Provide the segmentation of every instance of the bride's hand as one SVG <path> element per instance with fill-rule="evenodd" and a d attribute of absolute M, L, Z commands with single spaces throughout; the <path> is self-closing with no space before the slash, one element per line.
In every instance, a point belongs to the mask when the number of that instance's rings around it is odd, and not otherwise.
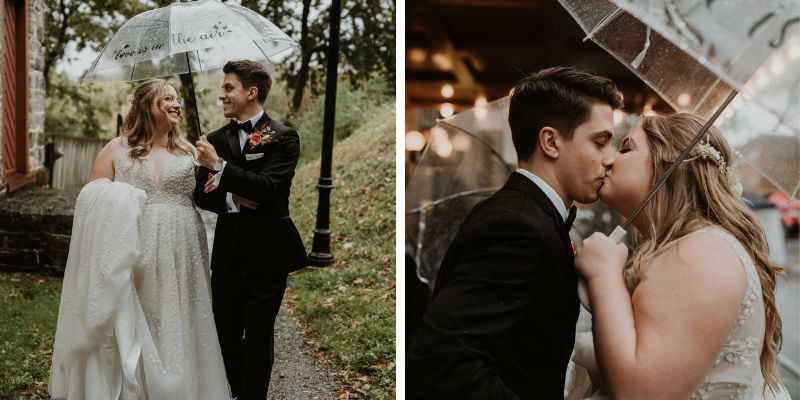
<path fill-rule="evenodd" d="M 601 275 L 612 274 L 615 276 L 620 276 L 625 265 L 628 253 L 628 249 L 624 243 L 617 244 L 602 233 L 596 232 L 588 238 L 584 240 L 581 247 L 577 249 L 575 260 L 575 264 L 578 271 L 584 279 L 589 280 Z"/>

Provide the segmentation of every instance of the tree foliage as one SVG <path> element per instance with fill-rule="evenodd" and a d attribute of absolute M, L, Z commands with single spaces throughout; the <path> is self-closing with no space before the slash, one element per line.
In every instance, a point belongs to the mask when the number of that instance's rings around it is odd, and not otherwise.
<path fill-rule="evenodd" d="M 110 0 L 46 0 L 46 32 L 43 45 L 45 52 L 44 76 L 48 98 L 67 99 L 61 106 L 50 100 L 46 109 L 47 117 L 71 121 L 89 136 L 97 136 L 92 129 L 102 129 L 109 110 L 94 110 L 93 98 L 97 93 L 88 88 L 78 88 L 64 76 L 55 81 L 53 77 L 56 65 L 65 58 L 66 49 L 71 42 L 78 51 L 88 47 L 99 52 L 116 31 L 126 20 L 139 13 L 170 4 L 171 0 L 130 0 L 121 2 Z M 283 81 L 282 87 L 292 92 L 283 98 L 292 114 L 296 115 L 304 105 L 303 100 L 309 92 L 313 95 L 323 93 L 327 53 L 330 0 L 241 0 L 242 5 L 258 12 L 283 30 L 301 45 L 302 50 L 293 54 L 276 67 L 277 79 Z M 393 92 L 395 75 L 395 0 L 342 0 L 342 16 L 340 34 L 340 71 L 355 85 L 378 74 L 387 82 L 386 91 Z M 189 140 L 195 139 L 197 130 L 190 87 L 190 75 L 179 76 L 184 106 L 184 116 Z M 60 114 L 77 112 L 85 115 Z M 207 108 L 201 103 L 198 108 Z M 195 85 L 200 77 L 195 77 Z"/>

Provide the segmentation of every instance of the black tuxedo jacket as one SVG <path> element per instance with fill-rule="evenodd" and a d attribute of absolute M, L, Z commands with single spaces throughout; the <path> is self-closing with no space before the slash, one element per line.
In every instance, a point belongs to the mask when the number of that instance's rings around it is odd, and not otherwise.
<path fill-rule="evenodd" d="M 273 120 L 265 113 L 254 127 L 258 128 L 266 124 L 276 133 L 274 142 L 253 148 L 246 142 L 244 149 L 240 149 L 238 130 L 235 124 L 229 124 L 209 134 L 206 138 L 215 148 L 218 155 L 227 161 L 218 189 L 210 193 L 204 193 L 203 188 L 211 170 L 201 166 L 198 170 L 194 198 L 197 205 L 218 214 L 211 264 L 212 270 L 228 269 L 235 260 L 250 269 L 244 272 L 250 276 L 279 276 L 307 266 L 307 258 L 302 240 L 290 216 L 288 207 L 291 183 L 294 176 L 300 150 L 299 137 L 296 131 Z M 241 205 L 239 213 L 227 213 L 226 192 L 230 192 L 259 203 L 259 207 L 254 210 Z"/>
<path fill-rule="evenodd" d="M 458 231 L 445 256 L 439 271 L 431 303 L 410 346 L 406 369 L 408 398 L 417 399 L 563 399 L 566 369 L 574 345 L 575 327 L 579 313 L 579 302 L 576 289 L 578 276 L 573 263 L 574 256 L 566 225 L 555 207 L 541 189 L 523 175 L 514 172 L 500 191 L 474 207 Z"/>

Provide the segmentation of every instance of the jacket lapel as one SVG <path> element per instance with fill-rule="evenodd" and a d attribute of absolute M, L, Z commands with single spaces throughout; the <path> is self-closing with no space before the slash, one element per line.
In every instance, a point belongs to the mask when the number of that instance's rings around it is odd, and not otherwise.
<path fill-rule="evenodd" d="M 526 177 L 514 171 L 509 178 L 504 187 L 510 189 L 521 191 L 534 199 L 537 203 L 554 221 L 558 233 L 562 240 L 569 249 L 569 253 L 572 254 L 572 243 L 569 237 L 569 231 L 563 218 L 547 195 L 536 184 Z"/>

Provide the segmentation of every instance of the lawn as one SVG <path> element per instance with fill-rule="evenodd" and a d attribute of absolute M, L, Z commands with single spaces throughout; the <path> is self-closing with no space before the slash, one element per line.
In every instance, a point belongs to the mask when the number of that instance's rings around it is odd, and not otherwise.
<path fill-rule="evenodd" d="M 47 388 L 51 355 L 60 298 L 61 279 L 24 273 L 0 273 L 0 399 L 49 399 Z"/>
<path fill-rule="evenodd" d="M 345 371 L 344 376 L 352 391 L 351 398 L 379 399 L 394 399 L 395 386 L 395 125 L 394 102 L 362 111 L 371 118 L 348 138 L 335 145 L 333 160 L 333 174 L 334 188 L 331 194 L 332 253 L 337 260 L 331 266 L 320 269 L 306 269 L 290 276 L 288 295 L 292 305 L 300 311 L 301 319 L 318 347 Z M 292 216 L 305 238 L 309 250 L 315 219 L 318 194 L 316 187 L 320 166 L 318 159 L 299 168 L 293 184 L 292 202 Z"/>

